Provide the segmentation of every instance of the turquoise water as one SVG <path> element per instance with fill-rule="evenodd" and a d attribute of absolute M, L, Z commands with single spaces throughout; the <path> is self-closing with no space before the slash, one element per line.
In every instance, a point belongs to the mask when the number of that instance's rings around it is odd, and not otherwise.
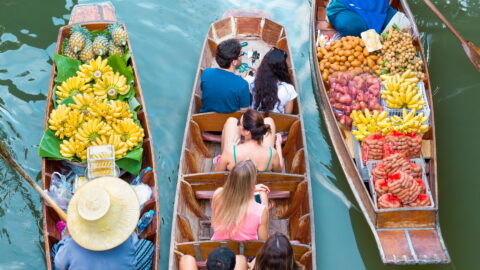
<path fill-rule="evenodd" d="M 225 10 L 236 8 L 253 8 L 266 10 L 272 14 L 274 20 L 286 26 L 299 84 L 304 115 L 312 179 L 316 228 L 317 262 L 319 269 L 394 269 L 381 263 L 374 239 L 352 195 L 332 148 L 313 95 L 309 57 L 309 30 L 310 2 L 297 0 L 264 1 L 260 0 L 199 1 L 187 0 L 140 0 L 136 1 L 113 1 L 119 20 L 126 23 L 137 63 L 154 140 L 158 171 L 161 208 L 161 269 L 166 269 L 167 265 L 173 203 L 179 158 L 188 105 L 201 47 L 209 24 L 220 18 Z M 434 95 L 438 142 L 440 218 L 444 238 L 454 264 L 444 266 L 395 267 L 395 269 L 476 269 L 477 249 L 476 241 L 480 240 L 480 219 L 477 213 L 480 200 L 476 192 L 480 188 L 475 167 L 480 146 L 476 136 L 480 130 L 474 119 L 480 110 L 475 101 L 480 98 L 480 76 L 468 61 L 457 41 L 439 22 L 420 0 L 411 0 L 410 4 L 417 20 L 428 56 Z M 23 0 L 1 0 L 0 5 L 0 139 L 6 143 L 16 159 L 29 174 L 40 182 L 40 159 L 37 155 L 37 146 L 42 134 L 46 98 L 51 70 L 52 56 L 59 27 L 67 23 L 71 9 L 76 2 L 68 0 L 31 1 Z M 1 160 L 0 163 L 0 269 L 44 269 L 43 238 L 40 200 L 32 188 Z M 464 36 L 479 45 L 480 4 L 477 0 L 448 1 L 434 1 Z"/>

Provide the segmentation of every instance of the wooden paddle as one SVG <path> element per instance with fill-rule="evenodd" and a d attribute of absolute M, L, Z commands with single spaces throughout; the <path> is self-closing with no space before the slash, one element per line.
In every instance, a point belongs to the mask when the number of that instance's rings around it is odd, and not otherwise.
<path fill-rule="evenodd" d="M 29 183 L 51 207 L 55 210 L 62 220 L 66 221 L 67 220 L 67 216 L 65 212 L 48 196 L 38 184 L 36 184 L 30 176 L 13 160 L 3 142 L 0 142 L 0 156 L 4 159 L 22 175 Z"/>
<path fill-rule="evenodd" d="M 423 0 L 425 3 L 432 11 L 448 28 L 455 36 L 461 43 L 467 56 L 474 65 L 479 73 L 480 71 L 480 48 L 476 47 L 473 43 L 464 39 L 458 32 L 449 22 L 435 6 L 430 0 Z"/>

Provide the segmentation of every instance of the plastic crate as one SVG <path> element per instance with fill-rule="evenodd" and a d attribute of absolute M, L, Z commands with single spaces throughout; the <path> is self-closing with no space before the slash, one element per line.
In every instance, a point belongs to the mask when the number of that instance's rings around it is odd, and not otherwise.
<path fill-rule="evenodd" d="M 422 181 L 426 188 L 425 192 L 429 197 L 431 204 L 430 206 L 422 207 L 423 208 L 432 208 L 434 207 L 434 203 L 426 175 L 425 167 L 425 163 L 424 159 L 423 159 L 417 158 L 419 159 L 409 159 L 409 161 L 417 164 L 421 166 L 422 170 Z M 372 169 L 379 163 L 383 161 L 379 160 L 377 161 L 367 161 L 366 165 L 369 179 L 369 184 L 374 204 L 376 210 L 379 210 L 377 203 L 377 199 L 376 192 L 374 186 L 373 180 L 371 175 L 372 171 Z M 419 207 L 411 207 L 407 206 L 409 207 L 401 207 L 402 209 L 417 208 Z"/>
<path fill-rule="evenodd" d="M 422 94 L 422 98 L 425 102 L 423 109 L 416 112 L 415 115 L 417 115 L 423 112 L 425 116 L 429 117 L 426 123 L 427 124 L 431 123 L 430 122 L 430 109 L 424 83 L 420 81 L 417 85 L 417 86 L 419 90 Z M 395 115 L 402 117 L 403 111 L 403 109 L 393 109 L 389 108 L 386 104 L 386 100 L 382 98 L 380 98 L 380 103 L 384 110 L 388 112 L 388 116 L 391 117 Z M 382 83 L 381 87 L 381 91 L 382 91 L 386 90 Z M 411 109 L 407 109 L 407 113 L 411 111 Z"/>
<path fill-rule="evenodd" d="M 362 159 L 362 155 L 361 144 L 360 142 L 356 140 L 354 135 L 350 135 L 352 136 L 352 146 L 354 154 L 354 159 L 360 172 L 362 178 L 365 182 L 369 181 L 369 177 L 368 173 L 367 168 Z"/>

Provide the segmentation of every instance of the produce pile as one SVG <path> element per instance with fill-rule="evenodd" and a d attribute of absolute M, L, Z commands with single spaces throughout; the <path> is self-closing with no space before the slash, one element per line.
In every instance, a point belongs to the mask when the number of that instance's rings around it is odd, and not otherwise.
<path fill-rule="evenodd" d="M 63 49 L 62 54 L 72 59 L 76 59 L 80 60 L 84 63 L 88 62 L 98 56 L 109 56 L 117 54 L 122 57 L 126 50 L 127 38 L 127 34 L 124 28 L 119 24 L 112 24 L 104 31 L 93 31 L 91 32 L 86 28 L 80 25 L 73 25 L 70 32 L 70 38 L 64 40 Z"/>
<path fill-rule="evenodd" d="M 375 160 L 379 160 L 390 155 L 391 153 L 398 152 L 408 158 L 420 158 L 422 146 L 422 138 L 420 135 L 412 133 L 406 134 L 394 131 L 390 135 L 384 136 L 379 132 L 367 136 L 361 143 L 362 161 L 365 162 Z"/>
<path fill-rule="evenodd" d="M 138 174 L 141 167 L 143 149 L 142 144 L 144 136 L 144 131 L 137 117 L 137 111 L 141 107 L 135 97 L 134 78 L 132 67 L 128 63 L 130 52 L 124 52 L 122 47 L 122 57 L 118 53 L 108 56 L 104 50 L 95 50 L 95 55 L 99 54 L 96 59 L 91 59 L 86 63 L 62 55 L 54 54 L 54 58 L 57 72 L 55 79 L 54 92 L 52 96 L 53 108 L 49 115 L 48 124 L 39 146 L 39 156 L 47 158 L 65 160 L 76 162 L 85 162 L 87 157 L 87 148 L 91 146 L 104 145 L 108 144 L 113 146 L 117 166 L 133 174 Z M 84 35 L 91 34 L 84 27 L 77 25 L 72 28 L 72 35 L 65 49 L 82 53 L 89 39 L 80 41 L 79 30 Z M 111 25 L 108 30 L 97 32 L 97 37 L 103 36 L 99 33 L 110 32 L 114 42 L 122 42 L 119 44 L 127 44 L 118 25 Z"/>
<path fill-rule="evenodd" d="M 383 38 L 382 48 L 380 56 L 381 70 L 381 74 L 391 74 L 393 75 L 402 73 L 408 69 L 413 71 L 415 75 L 419 80 L 423 80 L 425 76 L 422 69 L 423 61 L 417 56 L 417 52 L 413 44 L 413 40 L 411 35 L 406 28 L 403 32 L 395 25 L 380 36 Z"/>
<path fill-rule="evenodd" d="M 415 75 L 410 69 L 399 75 L 400 74 L 392 75 L 381 75 L 382 83 L 386 90 L 381 91 L 381 97 L 386 100 L 386 104 L 388 108 L 395 109 L 407 108 L 409 109 L 422 110 L 426 102 L 423 99 L 422 94 L 417 85 L 419 81 Z"/>
<path fill-rule="evenodd" d="M 381 59 L 376 55 L 368 52 L 368 51 L 365 47 L 363 40 L 358 37 L 348 36 L 338 40 L 334 41 L 324 47 L 317 47 L 317 58 L 318 58 L 323 80 L 328 81 L 335 72 L 352 70 L 359 67 L 365 72 L 375 72 L 376 74 L 380 74 L 380 69 Z"/>
<path fill-rule="evenodd" d="M 352 133 L 357 141 L 362 141 L 370 135 L 380 132 L 385 136 L 393 133 L 394 132 L 416 134 L 423 134 L 429 130 L 429 125 L 425 124 L 429 118 L 422 113 L 416 115 L 416 109 L 409 112 L 404 108 L 402 112 L 402 118 L 396 115 L 387 118 L 387 114 L 385 111 L 380 113 L 377 111 L 370 112 L 367 108 L 364 112 L 360 111 L 352 111 L 350 116 L 353 120 L 352 125 L 357 129 L 352 131 Z"/>
<path fill-rule="evenodd" d="M 396 208 L 408 206 L 430 206 L 431 204 L 429 198 L 426 193 L 426 188 L 424 183 L 422 180 L 422 167 L 419 165 L 409 161 L 403 154 L 396 152 L 385 158 L 372 169 L 371 173 L 371 177 L 378 200 L 378 204 L 379 208 Z"/>
<path fill-rule="evenodd" d="M 329 101 L 335 110 L 336 119 L 348 129 L 351 129 L 352 120 L 350 117 L 351 112 L 355 110 L 365 110 L 365 109 L 382 111 L 383 109 L 380 103 L 380 81 L 378 77 L 369 72 L 363 72 L 361 68 L 356 68 L 351 71 L 333 74 L 329 81 L 331 86 L 329 93 Z"/>

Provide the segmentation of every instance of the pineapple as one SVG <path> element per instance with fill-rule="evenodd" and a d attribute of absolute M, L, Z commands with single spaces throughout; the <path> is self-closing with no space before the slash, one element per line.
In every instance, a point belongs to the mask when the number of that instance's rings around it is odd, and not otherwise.
<path fill-rule="evenodd" d="M 102 35 L 97 35 L 99 36 L 96 36 L 93 42 L 93 52 L 98 56 L 102 56 L 104 55 L 108 52 L 108 48 L 109 42 L 106 36 Z"/>
<path fill-rule="evenodd" d="M 73 51 L 70 46 L 70 40 L 67 44 L 67 46 L 65 46 L 63 55 L 69 58 L 77 60 L 78 59 L 77 54 L 78 53 L 73 52 Z"/>
<path fill-rule="evenodd" d="M 92 42 L 88 39 L 87 39 L 84 47 L 82 51 L 80 52 L 79 57 L 82 62 L 88 62 L 93 59 L 94 59 L 95 55 L 94 55 Z"/>
<path fill-rule="evenodd" d="M 124 52 L 121 46 L 116 46 L 113 41 L 110 41 L 109 44 L 109 48 L 108 46 L 109 52 L 110 57 L 111 55 L 118 54 L 119 56 L 123 56 Z"/>
<path fill-rule="evenodd" d="M 110 25 L 109 25 L 108 29 L 111 35 L 113 41 L 116 46 L 125 46 L 127 41 L 127 34 L 123 27 L 119 24 L 112 24 Z"/>
<path fill-rule="evenodd" d="M 89 34 L 88 30 L 80 25 L 74 25 L 71 29 L 71 34 L 69 44 L 70 49 L 75 53 L 77 53 L 82 50 L 84 46 L 87 39 L 89 39 Z"/>

